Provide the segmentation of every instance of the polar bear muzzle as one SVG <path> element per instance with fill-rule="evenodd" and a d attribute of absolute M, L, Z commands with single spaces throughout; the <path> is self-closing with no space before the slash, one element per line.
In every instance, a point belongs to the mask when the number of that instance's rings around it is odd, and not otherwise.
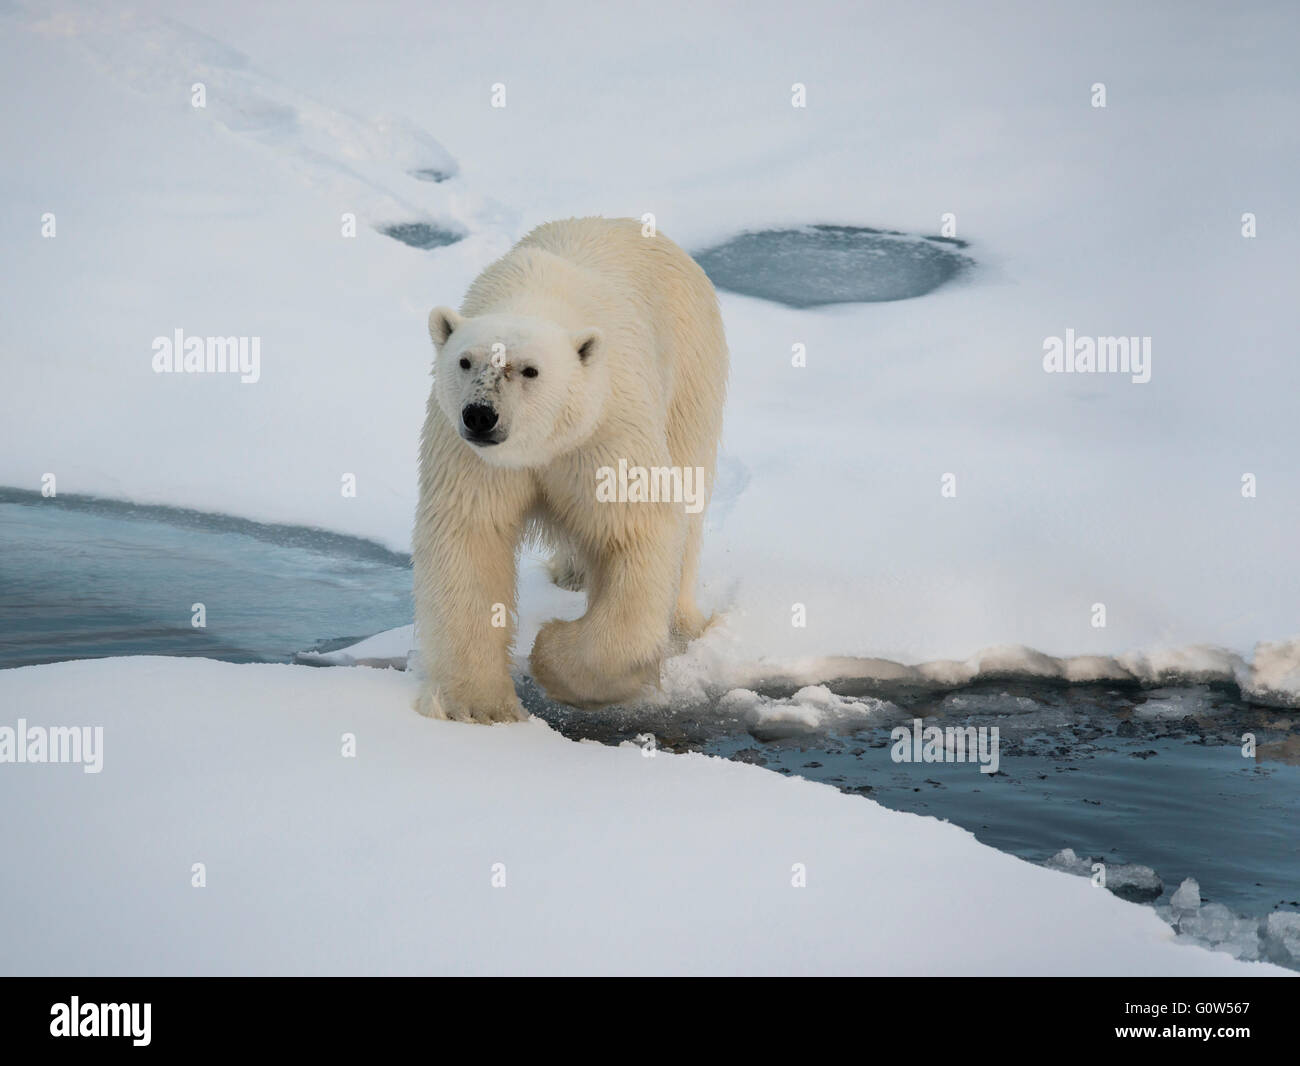
<path fill-rule="evenodd" d="M 501 443 L 505 438 L 505 434 L 497 429 L 498 421 L 498 413 L 490 406 L 479 403 L 471 403 L 462 408 L 459 430 L 461 437 L 472 444 L 483 446 L 489 446 Z"/>

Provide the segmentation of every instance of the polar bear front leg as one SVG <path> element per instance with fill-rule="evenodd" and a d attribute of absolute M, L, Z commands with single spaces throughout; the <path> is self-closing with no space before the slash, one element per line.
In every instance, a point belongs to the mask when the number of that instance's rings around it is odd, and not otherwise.
<path fill-rule="evenodd" d="M 669 641 L 670 622 L 678 593 L 684 528 L 680 516 L 656 506 L 654 520 L 639 523 L 635 531 L 627 530 L 616 545 L 595 554 L 596 562 L 588 576 L 589 602 L 587 613 L 576 621 L 552 620 L 540 629 L 529 660 L 533 676 L 552 698 L 578 707 L 593 707 L 632 700 L 648 685 L 655 685 Z"/>
<path fill-rule="evenodd" d="M 428 717 L 479 722 L 524 721 L 528 716 L 517 698 L 509 667 L 515 615 L 515 552 L 518 532 L 510 525 L 471 521 L 463 511 L 447 511 L 437 515 L 417 537 L 415 556 L 415 589 L 417 632 L 426 679 L 417 702 L 417 710 Z"/>

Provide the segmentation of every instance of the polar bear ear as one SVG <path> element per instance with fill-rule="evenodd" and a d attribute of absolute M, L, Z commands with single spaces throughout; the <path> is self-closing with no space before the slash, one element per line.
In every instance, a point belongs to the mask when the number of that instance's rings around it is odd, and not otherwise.
<path fill-rule="evenodd" d="M 440 306 L 434 308 L 430 313 L 428 321 L 429 331 L 434 344 L 438 347 L 444 345 L 454 330 L 462 324 L 463 318 L 454 310 L 447 307 Z"/>
<path fill-rule="evenodd" d="M 572 340 L 580 360 L 585 364 L 589 362 L 591 356 L 599 351 L 603 344 L 603 333 L 597 327 L 588 327 L 577 331 L 572 334 Z"/>

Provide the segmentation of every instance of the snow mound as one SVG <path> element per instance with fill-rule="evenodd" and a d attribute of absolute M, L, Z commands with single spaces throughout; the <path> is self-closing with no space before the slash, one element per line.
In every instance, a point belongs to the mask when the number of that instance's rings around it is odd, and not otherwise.
<path fill-rule="evenodd" d="M 378 175 L 425 171 L 453 178 L 460 170 L 457 162 L 438 140 L 410 120 L 394 115 L 379 115 L 366 120 L 288 86 L 254 64 L 244 52 L 177 21 L 138 11 L 101 10 L 86 6 L 67 6 L 56 15 L 32 21 L 30 30 L 39 35 L 74 42 L 102 72 L 138 92 L 155 97 L 175 96 L 178 106 L 188 106 L 232 134 L 272 149 L 277 157 L 292 160 L 304 172 L 315 175 L 324 168 L 348 179 L 355 193 L 369 203 L 417 212 L 421 209 L 401 195 L 396 181 L 386 185 Z"/>
<path fill-rule="evenodd" d="M 1242 693 L 1256 702 L 1285 707 L 1300 707 L 1300 636 L 1286 641 L 1261 643 L 1256 646 L 1252 663 L 1249 668 L 1243 667 L 1238 674 L 1238 680 Z"/>
<path fill-rule="evenodd" d="M 327 666 L 365 666 L 406 670 L 414 643 L 414 625 L 408 625 L 379 633 L 346 647 L 328 652 L 303 651 L 295 654 L 295 661 L 306 665 Z"/>
<path fill-rule="evenodd" d="M 1158 687 L 1180 684 L 1233 684 L 1252 702 L 1278 706 L 1300 706 L 1300 637 L 1288 641 L 1257 644 L 1252 662 L 1227 649 L 1203 645 L 1125 653 L 1115 656 L 1090 655 L 1059 658 L 1022 645 L 1000 645 L 984 649 L 965 660 L 938 660 L 910 665 L 879 658 L 846 656 L 822 657 L 732 667 L 731 677 L 743 683 L 749 679 L 791 683 L 814 684 L 850 680 L 938 689 L 961 687 L 986 680 L 1042 680 L 1076 684 L 1116 682 Z"/>
<path fill-rule="evenodd" d="M 884 714 L 898 714 L 898 708 L 888 702 L 871 698 L 851 698 L 838 696 L 822 685 L 803 687 L 787 699 L 772 699 L 746 689 L 732 689 L 719 700 L 718 710 L 723 713 L 734 713 L 744 718 L 754 734 L 772 738 L 800 733 L 826 730 L 848 720 L 860 726 L 866 719 Z"/>

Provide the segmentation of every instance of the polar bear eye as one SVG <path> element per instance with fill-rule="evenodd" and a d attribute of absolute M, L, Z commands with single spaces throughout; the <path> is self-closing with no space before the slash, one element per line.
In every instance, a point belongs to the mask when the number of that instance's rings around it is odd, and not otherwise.
<path fill-rule="evenodd" d="M 466 370 L 470 369 L 471 365 L 470 360 L 466 357 L 462 357 L 459 361 L 459 365 L 462 369 Z"/>
<path fill-rule="evenodd" d="M 538 376 L 539 372 L 536 367 L 529 366 L 522 369 L 522 376 L 529 378 L 534 378 Z"/>

